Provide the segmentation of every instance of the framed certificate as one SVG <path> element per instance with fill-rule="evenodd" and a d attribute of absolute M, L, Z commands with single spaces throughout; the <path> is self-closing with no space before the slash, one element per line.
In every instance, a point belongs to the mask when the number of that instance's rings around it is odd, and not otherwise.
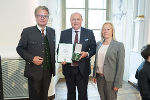
<path fill-rule="evenodd" d="M 68 63 L 72 63 L 72 59 L 73 49 L 73 44 L 71 44 L 59 43 L 59 47 L 58 52 L 57 62 L 62 63 L 60 62 L 66 61 Z"/>

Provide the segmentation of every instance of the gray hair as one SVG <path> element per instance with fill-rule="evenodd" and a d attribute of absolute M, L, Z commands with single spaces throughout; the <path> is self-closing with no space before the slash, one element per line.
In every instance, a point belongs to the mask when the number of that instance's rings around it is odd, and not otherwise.
<path fill-rule="evenodd" d="M 35 13 L 35 17 L 37 12 L 37 11 L 41 9 L 42 10 L 46 10 L 48 13 L 49 16 L 49 9 L 45 6 L 38 6 L 35 10 L 34 15 Z"/>
<path fill-rule="evenodd" d="M 71 14 L 70 18 L 71 20 L 72 15 L 77 14 L 79 14 L 80 15 L 82 20 L 83 20 L 82 16 L 79 12 L 75 12 Z"/>

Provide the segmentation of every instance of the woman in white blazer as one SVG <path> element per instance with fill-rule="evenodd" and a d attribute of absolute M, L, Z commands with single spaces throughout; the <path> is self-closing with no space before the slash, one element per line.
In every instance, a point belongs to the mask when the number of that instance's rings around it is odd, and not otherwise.
<path fill-rule="evenodd" d="M 117 99 L 117 95 L 118 89 L 122 87 L 123 74 L 124 70 L 124 65 L 125 51 L 123 43 L 119 42 L 115 40 L 115 32 L 113 24 L 111 22 L 107 22 L 103 24 L 102 29 L 101 36 L 102 42 L 99 41 L 97 44 L 95 59 L 93 74 L 93 82 L 96 83 L 97 81 L 97 85 L 101 100 L 115 100 Z"/>

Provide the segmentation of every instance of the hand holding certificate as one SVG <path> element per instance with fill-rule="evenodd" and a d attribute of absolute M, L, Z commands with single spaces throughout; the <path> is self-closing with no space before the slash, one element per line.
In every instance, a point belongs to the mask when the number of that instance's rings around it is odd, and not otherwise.
<path fill-rule="evenodd" d="M 59 44 L 58 57 L 58 62 L 62 62 L 66 61 L 68 63 L 72 63 L 72 58 L 73 48 L 73 44 L 69 44 L 61 43 Z"/>
<path fill-rule="evenodd" d="M 72 61 L 79 61 L 80 59 L 80 55 L 81 57 L 80 53 L 82 48 L 82 44 L 75 44 L 75 47 L 73 44 L 69 44 L 61 43 L 59 44 L 58 57 L 58 62 L 64 62 L 65 61 L 67 63 L 72 63 Z"/>

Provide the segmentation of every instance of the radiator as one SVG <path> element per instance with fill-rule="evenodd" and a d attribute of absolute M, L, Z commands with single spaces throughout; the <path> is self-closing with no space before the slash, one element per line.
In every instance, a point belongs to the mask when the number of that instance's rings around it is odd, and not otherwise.
<path fill-rule="evenodd" d="M 12 48 L 0 48 L 1 61 L 2 75 L 3 91 L 4 100 L 5 99 L 19 99 L 26 98 L 30 97 L 28 95 L 28 85 L 27 78 L 24 77 L 24 74 L 25 62 L 17 53 L 14 47 Z M 51 96 L 55 94 L 55 90 L 54 79 L 52 78 L 49 90 L 48 96 Z"/>
<path fill-rule="evenodd" d="M 3 84 L 2 77 L 2 73 L 1 60 L 1 55 L 0 58 L 0 100 L 4 100 L 3 95 Z"/>
<path fill-rule="evenodd" d="M 28 98 L 28 90 L 27 79 L 23 76 L 24 74 L 23 75 L 24 71 L 25 61 L 21 59 L 2 59 L 2 72 L 3 88 L 3 94 L 5 99 L 11 99 L 24 98 Z"/>

